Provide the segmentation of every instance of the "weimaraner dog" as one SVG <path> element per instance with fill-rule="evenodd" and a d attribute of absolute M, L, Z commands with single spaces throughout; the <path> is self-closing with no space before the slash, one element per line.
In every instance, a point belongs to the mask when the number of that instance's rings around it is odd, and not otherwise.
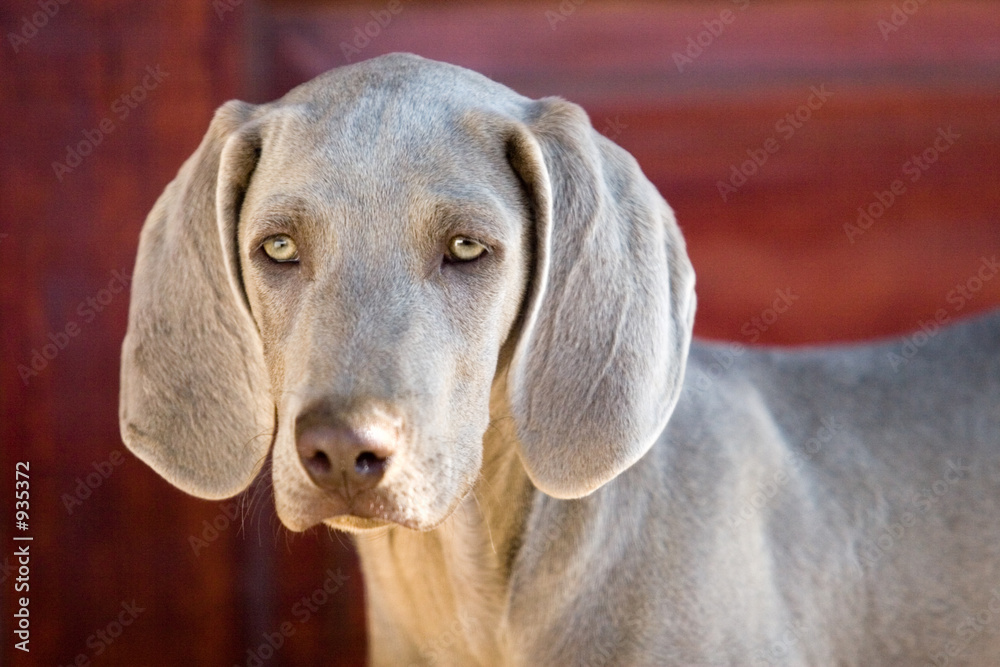
<path fill-rule="evenodd" d="M 558 98 L 530 100 L 469 70 L 398 53 L 333 70 L 265 105 L 229 102 L 218 110 L 202 143 L 156 203 L 142 230 L 122 362 L 121 429 L 128 447 L 175 486 L 198 497 L 220 499 L 243 491 L 270 457 L 277 513 L 296 532 L 321 524 L 355 534 L 367 588 L 371 663 L 378 665 L 934 665 L 1000 665 L 1000 314 L 924 327 L 923 335 L 880 344 L 786 351 L 691 343 L 695 277 L 672 211 L 626 152 L 595 132 L 582 109 Z"/>

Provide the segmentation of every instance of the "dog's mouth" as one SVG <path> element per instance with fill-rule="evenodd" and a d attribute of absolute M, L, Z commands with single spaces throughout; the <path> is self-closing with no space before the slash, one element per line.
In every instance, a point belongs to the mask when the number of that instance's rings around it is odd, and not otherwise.
<path fill-rule="evenodd" d="M 326 492 L 314 487 L 288 489 L 275 485 L 275 502 L 278 515 L 283 524 L 292 531 L 303 532 L 323 523 L 333 529 L 357 533 L 397 526 L 417 531 L 426 532 L 439 526 L 451 516 L 473 490 L 473 484 L 468 484 L 460 493 L 452 495 L 446 505 L 435 510 L 420 511 L 415 508 L 412 498 L 406 493 L 402 499 L 397 499 L 390 489 L 376 488 L 359 493 L 349 500 L 338 494 Z"/>
<path fill-rule="evenodd" d="M 396 505 L 374 491 L 365 491 L 348 500 L 337 494 L 325 492 L 315 489 L 304 489 L 283 493 L 276 487 L 275 498 L 278 515 L 284 525 L 293 531 L 304 531 L 322 523 L 334 528 L 355 532 L 395 525 L 418 528 L 419 520 L 399 511 Z"/>
<path fill-rule="evenodd" d="M 381 519 L 363 518 L 352 515 L 344 515 L 323 521 L 328 527 L 347 532 L 357 533 L 380 529 L 396 525 L 400 525 L 393 522 Z"/>
<path fill-rule="evenodd" d="M 332 528 L 354 533 L 396 526 L 418 531 L 428 531 L 438 526 L 450 516 L 468 492 L 459 494 L 443 512 L 417 512 L 411 503 L 394 499 L 392 494 L 380 488 L 364 491 L 347 500 L 338 494 L 325 492 L 315 488 L 283 489 L 275 486 L 275 503 L 278 515 L 283 524 L 291 530 L 299 532 L 324 524 Z"/>

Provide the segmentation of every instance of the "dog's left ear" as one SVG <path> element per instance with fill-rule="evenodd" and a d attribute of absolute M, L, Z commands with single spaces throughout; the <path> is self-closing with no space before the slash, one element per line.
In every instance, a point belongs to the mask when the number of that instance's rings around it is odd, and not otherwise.
<path fill-rule="evenodd" d="M 534 230 L 534 267 L 522 327 L 510 366 L 507 386 L 523 462 L 535 486 L 555 498 L 577 498 L 593 492 L 638 460 L 660 435 L 678 400 L 691 339 L 695 307 L 694 273 L 672 211 L 631 155 L 595 131 L 583 109 L 556 97 L 535 102 L 528 117 L 508 135 L 508 158 L 527 188 L 532 207 Z"/>

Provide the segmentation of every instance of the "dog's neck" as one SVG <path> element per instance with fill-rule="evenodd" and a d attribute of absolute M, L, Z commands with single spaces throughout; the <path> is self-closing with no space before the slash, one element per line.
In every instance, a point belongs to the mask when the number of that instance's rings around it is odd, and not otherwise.
<path fill-rule="evenodd" d="M 495 384 L 491 424 L 484 438 L 483 465 L 476 485 L 449 519 L 433 531 L 419 532 L 397 527 L 380 534 L 358 537 L 357 542 L 368 595 L 369 648 L 380 656 L 376 663 L 395 664 L 397 660 L 424 661 L 440 664 L 496 664 L 497 656 L 508 654 L 503 623 L 510 575 L 534 489 L 517 454 L 513 422 L 507 415 L 504 383 Z"/>

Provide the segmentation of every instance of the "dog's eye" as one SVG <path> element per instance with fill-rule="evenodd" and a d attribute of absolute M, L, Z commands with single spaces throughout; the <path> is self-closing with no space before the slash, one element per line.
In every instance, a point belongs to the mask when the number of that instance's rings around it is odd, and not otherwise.
<path fill-rule="evenodd" d="M 451 259 L 462 262 L 466 262 L 474 260 L 483 255 L 488 250 L 485 246 L 477 241 L 463 236 L 456 236 L 451 239 L 448 244 L 448 251 Z"/>
<path fill-rule="evenodd" d="M 279 234 L 274 236 L 267 238 L 262 245 L 264 252 L 273 260 L 277 262 L 297 262 L 299 258 L 297 246 L 292 238 L 284 234 Z"/>

